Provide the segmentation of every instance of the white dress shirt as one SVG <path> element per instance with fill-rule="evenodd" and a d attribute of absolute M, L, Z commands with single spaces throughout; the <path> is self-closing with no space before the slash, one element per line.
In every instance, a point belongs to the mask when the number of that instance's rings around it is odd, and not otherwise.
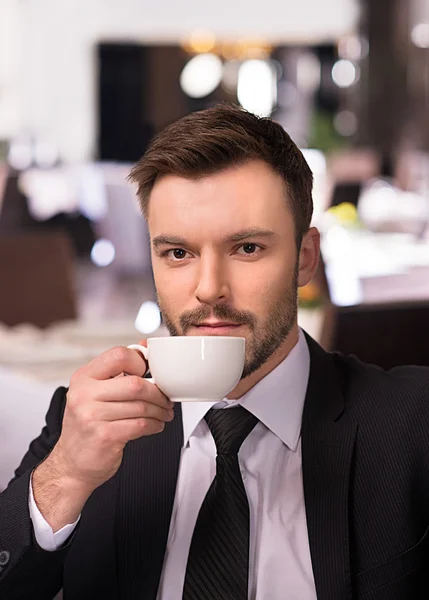
<path fill-rule="evenodd" d="M 200 507 L 215 475 L 216 467 L 216 446 L 204 418 L 210 407 L 222 408 L 240 404 L 257 417 L 260 421 L 244 441 L 238 455 L 241 472 L 249 501 L 250 517 L 249 600 L 316 600 L 316 594 L 310 554 L 304 501 L 300 434 L 303 406 L 308 383 L 310 362 L 309 351 L 304 335 L 300 330 L 299 341 L 285 360 L 237 401 L 224 401 L 220 403 L 182 403 L 182 412 L 184 439 L 168 540 L 157 600 L 178 600 L 178 590 L 182 590 L 191 540 Z M 47 550 L 55 550 L 67 539 L 76 524 L 71 524 L 54 534 L 37 509 L 30 486 L 30 512 L 38 544 Z"/>

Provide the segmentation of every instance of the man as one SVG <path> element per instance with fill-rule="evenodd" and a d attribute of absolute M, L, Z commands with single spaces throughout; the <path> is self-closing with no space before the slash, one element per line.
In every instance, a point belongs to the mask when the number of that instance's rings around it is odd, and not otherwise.
<path fill-rule="evenodd" d="M 407 366 L 388 373 L 350 357 L 326 353 L 297 327 L 297 289 L 312 280 L 319 259 L 319 233 L 310 224 L 312 213 L 312 175 L 300 151 L 278 124 L 223 105 L 185 117 L 160 134 L 131 173 L 149 227 L 154 275 L 163 318 L 172 335 L 232 335 L 246 338 L 246 360 L 242 379 L 227 400 L 212 407 L 211 403 L 172 404 L 157 388 L 143 378 L 147 367 L 139 352 L 121 347 L 109 350 L 74 373 L 69 388 L 55 391 L 41 436 L 33 441 L 7 490 L 0 497 L 0 599 L 49 600 L 62 586 L 66 600 L 104 599 L 268 600 L 420 600 L 429 595 L 429 370 Z M 243 422 L 250 423 L 232 451 L 221 446 L 236 436 Z M 219 436 L 213 424 L 233 417 L 235 425 Z"/>

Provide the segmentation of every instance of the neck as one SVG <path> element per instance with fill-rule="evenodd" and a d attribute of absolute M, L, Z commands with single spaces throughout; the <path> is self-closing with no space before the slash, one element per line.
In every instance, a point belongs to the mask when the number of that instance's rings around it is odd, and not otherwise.
<path fill-rule="evenodd" d="M 299 336 L 299 331 L 297 323 L 295 324 L 287 337 L 281 345 L 263 365 L 256 371 L 244 379 L 242 379 L 227 397 L 228 399 L 233 400 L 240 398 L 252 388 L 261 380 L 279 365 L 288 355 L 298 342 Z"/>

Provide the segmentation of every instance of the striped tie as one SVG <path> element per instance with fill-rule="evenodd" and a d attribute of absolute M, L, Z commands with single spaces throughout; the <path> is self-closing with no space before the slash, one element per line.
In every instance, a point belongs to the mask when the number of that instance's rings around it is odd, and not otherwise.
<path fill-rule="evenodd" d="M 258 422 L 257 418 L 241 406 L 227 409 L 211 409 L 205 417 L 216 444 L 217 451 L 216 466 L 216 475 L 200 509 L 191 544 L 184 584 L 183 600 L 248 600 L 249 542 L 249 505 L 239 467 L 238 452 L 244 440 Z"/>

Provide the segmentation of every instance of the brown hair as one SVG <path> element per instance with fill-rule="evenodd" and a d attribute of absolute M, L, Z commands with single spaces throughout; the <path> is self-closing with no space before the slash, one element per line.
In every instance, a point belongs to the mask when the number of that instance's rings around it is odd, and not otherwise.
<path fill-rule="evenodd" d="M 164 175 L 172 174 L 191 179 L 213 174 L 229 167 L 237 166 L 256 159 L 263 160 L 277 173 L 283 178 L 290 205 L 295 220 L 296 240 L 299 249 L 304 234 L 309 229 L 313 212 L 312 191 L 313 178 L 312 173 L 301 152 L 281 126 L 269 118 L 260 118 L 236 106 L 225 104 L 220 104 L 211 108 L 190 114 L 173 123 L 167 127 L 153 139 L 145 154 L 132 169 L 129 179 L 138 185 L 137 193 L 143 214 L 147 217 L 150 194 L 158 178 Z"/>

